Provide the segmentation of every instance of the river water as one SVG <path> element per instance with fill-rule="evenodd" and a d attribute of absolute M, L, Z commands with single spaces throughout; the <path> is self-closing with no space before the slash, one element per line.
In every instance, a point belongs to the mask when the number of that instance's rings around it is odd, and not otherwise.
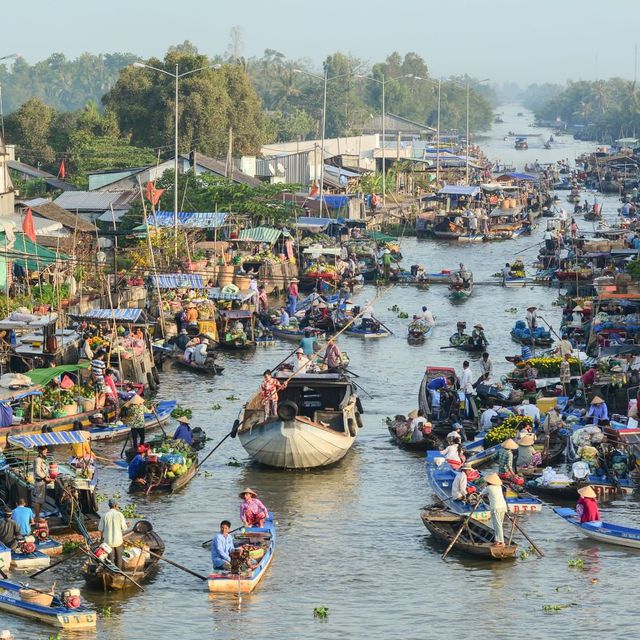
<path fill-rule="evenodd" d="M 430 501 L 422 457 L 391 445 L 384 418 L 416 408 L 418 388 L 425 366 L 439 364 L 461 367 L 462 353 L 443 349 L 458 320 L 484 323 L 497 373 L 509 371 L 504 357 L 520 349 L 510 340 L 509 330 L 532 303 L 556 330 L 561 315 L 553 303 L 559 291 L 542 287 L 512 289 L 479 284 L 469 300 L 456 305 L 446 299 L 446 289 L 434 286 L 427 292 L 396 286 L 375 302 L 376 315 L 397 335 L 368 344 L 351 337 L 341 337 L 341 347 L 351 355 L 351 369 L 361 375 L 357 382 L 374 397 L 360 394 L 365 409 L 364 426 L 353 449 L 339 465 L 322 471 L 278 472 L 252 466 L 237 440 L 227 440 L 206 463 L 202 472 L 178 495 L 137 500 L 138 510 L 151 520 L 166 542 L 166 556 L 206 574 L 210 567 L 209 553 L 200 546 L 216 532 L 219 521 L 228 517 L 238 526 L 239 490 L 252 486 L 276 516 L 278 541 L 275 560 L 257 591 L 243 597 L 240 610 L 236 596 L 209 596 L 201 581 L 165 564 L 143 594 L 83 594 L 100 610 L 110 606 L 110 616 L 100 618 L 97 634 L 61 636 L 116 640 L 144 638 L 209 638 L 236 639 L 253 637 L 287 639 L 332 638 L 444 638 L 459 636 L 530 639 L 573 636 L 601 635 L 630 639 L 636 632 L 633 552 L 584 541 L 548 508 L 520 519 L 531 537 L 546 553 L 542 560 L 532 554 L 513 563 L 476 562 L 453 555 L 441 561 L 442 547 L 433 543 L 419 517 L 419 509 Z M 280 361 L 291 349 L 287 342 L 246 355 L 221 354 L 225 374 L 211 381 L 186 372 L 168 371 L 162 375 L 160 398 L 176 398 L 194 411 L 193 424 L 204 428 L 215 445 L 229 430 L 241 405 L 259 385 L 262 371 Z M 409 239 L 402 242 L 405 266 L 421 262 L 431 271 L 455 267 L 461 260 L 473 271 L 477 281 L 487 282 L 505 261 L 521 255 L 529 265 L 534 260 L 543 224 L 532 236 L 505 242 L 468 245 Z M 501 107 L 505 120 L 481 142 L 490 158 L 518 164 L 576 157 L 591 145 L 569 141 L 553 151 L 541 148 L 548 131 L 526 151 L 516 151 L 502 138 L 509 129 L 523 134 L 533 117 L 518 106 Z M 438 318 L 435 333 L 423 346 L 409 346 L 405 338 L 407 323 L 389 309 L 394 305 L 413 315 L 424 303 Z M 620 523 L 640 523 L 635 500 L 624 499 L 603 507 L 604 517 Z M 108 468 L 101 471 L 100 492 L 110 495 L 119 492 L 127 503 L 125 472 Z M 17 638 L 48 638 L 47 629 L 4 615 L 2 626 L 18 630 Z M 73 560 L 64 569 L 42 576 L 81 586 Z M 327 620 L 314 620 L 313 609 L 321 605 L 329 608 Z M 357 296 L 360 302 L 380 294 L 370 286 Z M 616 205 L 615 198 L 605 198 L 604 210 L 612 218 Z M 583 558 L 584 570 L 569 568 L 569 559 Z M 544 611 L 543 605 L 567 605 L 558 612 Z M 120 449 L 114 445 L 105 450 L 115 457 Z"/>

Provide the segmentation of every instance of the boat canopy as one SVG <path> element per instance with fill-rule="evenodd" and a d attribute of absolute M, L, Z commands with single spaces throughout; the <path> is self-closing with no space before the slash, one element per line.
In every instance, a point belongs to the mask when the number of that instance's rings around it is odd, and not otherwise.
<path fill-rule="evenodd" d="M 224 225 L 228 214 L 225 212 L 179 212 L 177 216 L 178 226 L 196 228 L 218 228 Z M 175 222 L 173 211 L 159 211 L 147 217 L 149 226 L 168 227 L 173 227 Z"/>
<path fill-rule="evenodd" d="M 93 308 L 82 314 L 72 314 L 74 317 L 96 321 L 102 321 L 106 322 L 115 320 L 116 321 L 124 321 L 133 323 L 137 323 L 144 314 L 143 309 L 129 308 L 117 309 L 97 308 Z"/>
<path fill-rule="evenodd" d="M 341 254 L 341 247 L 324 247 L 316 245 L 313 245 L 304 249 L 303 250 L 303 254 L 309 256 L 309 255 L 314 256 L 326 255 L 337 256 Z"/>
<path fill-rule="evenodd" d="M 480 192 L 480 187 L 476 186 L 452 185 L 447 185 L 438 191 L 438 195 L 449 195 L 466 196 L 473 197 L 477 196 Z"/>
<path fill-rule="evenodd" d="M 56 432 L 50 432 L 38 434 L 8 436 L 8 443 L 26 450 L 34 449 L 43 446 L 53 446 L 77 444 L 86 442 L 88 440 L 86 432 L 81 431 L 60 431 Z"/>
<path fill-rule="evenodd" d="M 220 310 L 219 312 L 221 316 L 227 319 L 247 319 L 252 317 L 253 312 L 249 310 Z"/>
<path fill-rule="evenodd" d="M 26 376 L 30 378 L 34 385 L 44 386 L 57 377 L 65 373 L 72 373 L 82 369 L 88 368 L 90 363 L 86 362 L 87 363 L 60 365 L 56 367 L 34 369 L 25 373 Z"/>
<path fill-rule="evenodd" d="M 20 389 L 13 389 L 0 387 L 0 403 L 6 404 L 9 403 L 14 402 L 33 395 L 42 395 L 42 391 L 39 385 L 33 385 L 35 386 L 24 387 Z"/>
<path fill-rule="evenodd" d="M 501 175 L 498 179 L 503 178 L 508 178 L 514 180 L 526 181 L 530 181 L 534 182 L 538 181 L 538 177 L 527 173 L 509 172 L 511 173 L 506 173 Z"/>
<path fill-rule="evenodd" d="M 13 320 L 10 315 L 7 319 L 0 320 L 0 330 L 32 329 L 45 327 L 54 324 L 57 320 L 58 316 L 55 312 L 50 314 L 41 316 L 33 316 L 33 320 L 21 319 Z M 26 314 L 20 314 L 24 317 Z"/>
<path fill-rule="evenodd" d="M 225 292 L 218 288 L 213 288 L 208 290 L 208 298 L 213 300 L 234 301 L 244 302 L 250 300 L 254 295 L 254 290 L 243 291 Z"/>
<path fill-rule="evenodd" d="M 274 244 L 279 238 L 282 233 L 281 230 L 268 227 L 255 227 L 241 230 L 236 241 L 252 242 Z"/>
<path fill-rule="evenodd" d="M 169 274 L 160 274 L 152 276 L 154 285 L 162 289 L 187 288 L 202 289 L 204 286 L 201 275 L 188 273 L 173 273 Z"/>
<path fill-rule="evenodd" d="M 310 217 L 304 217 L 298 217 L 293 226 L 299 229 L 314 232 L 318 232 L 326 229 L 329 225 L 338 222 L 335 220 L 330 218 Z"/>

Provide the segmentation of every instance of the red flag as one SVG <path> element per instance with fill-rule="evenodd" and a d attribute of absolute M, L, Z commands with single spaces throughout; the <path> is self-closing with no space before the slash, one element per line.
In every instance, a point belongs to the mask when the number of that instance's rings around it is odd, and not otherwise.
<path fill-rule="evenodd" d="M 65 163 L 64 159 L 62 159 L 59 168 L 58 177 L 59 177 L 63 179 L 66 177 L 66 172 Z"/>
<path fill-rule="evenodd" d="M 315 181 L 314 181 L 311 186 L 309 194 L 311 198 L 316 197 L 319 193 L 319 188 Z"/>
<path fill-rule="evenodd" d="M 155 207 L 158 203 L 160 198 L 165 191 L 164 189 L 157 189 L 154 184 L 149 180 L 146 185 L 145 191 L 145 195 L 148 201 Z"/>
<path fill-rule="evenodd" d="M 36 236 L 33 218 L 32 209 L 28 207 L 28 209 L 22 224 L 22 229 L 24 233 L 32 242 L 36 242 Z"/>

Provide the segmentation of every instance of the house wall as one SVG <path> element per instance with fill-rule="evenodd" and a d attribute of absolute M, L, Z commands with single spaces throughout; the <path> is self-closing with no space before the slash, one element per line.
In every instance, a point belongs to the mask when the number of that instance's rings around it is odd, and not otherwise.
<path fill-rule="evenodd" d="M 12 182 L 9 173 L 8 162 L 11 158 L 12 150 L 4 146 L 4 141 L 0 137 L 0 216 L 13 214 L 15 207 L 15 195 Z"/>

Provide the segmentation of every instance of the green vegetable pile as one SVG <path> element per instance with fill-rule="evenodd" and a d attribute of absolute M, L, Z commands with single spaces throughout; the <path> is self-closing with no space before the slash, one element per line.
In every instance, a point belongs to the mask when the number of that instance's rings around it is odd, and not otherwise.
<path fill-rule="evenodd" d="M 178 404 L 171 413 L 171 417 L 175 419 L 184 416 L 191 420 L 192 417 L 192 409 L 185 408 Z"/>

